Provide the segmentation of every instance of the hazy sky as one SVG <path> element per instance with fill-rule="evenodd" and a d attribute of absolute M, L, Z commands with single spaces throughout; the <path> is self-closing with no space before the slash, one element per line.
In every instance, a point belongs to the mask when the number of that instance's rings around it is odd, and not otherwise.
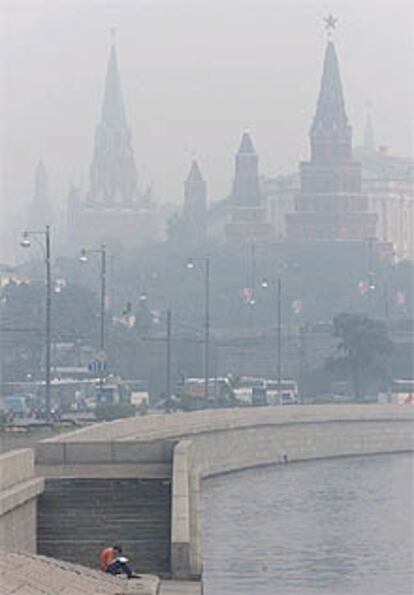
<path fill-rule="evenodd" d="M 348 114 L 354 129 L 354 145 L 361 140 L 367 101 L 371 101 L 377 144 L 387 144 L 395 154 L 407 155 L 412 152 L 413 84 L 413 12 L 411 0 L 350 0 L 325 2 L 310 0 L 107 0 L 0 0 L 1 28 L 1 192 L 0 215 L 3 220 L 7 214 L 22 211 L 32 195 L 33 171 L 39 158 L 43 158 L 49 173 L 53 200 L 64 205 L 70 180 L 87 187 L 95 127 L 99 116 L 110 40 L 109 28 L 117 27 L 116 41 L 124 98 L 132 133 L 138 171 L 142 185 L 151 184 L 160 200 L 179 200 L 192 155 L 197 155 L 208 186 L 210 200 L 216 200 L 229 192 L 233 171 L 233 156 L 244 128 L 250 130 L 259 155 L 261 172 L 268 175 L 291 171 L 308 155 L 308 134 L 318 92 L 325 41 L 322 18 L 331 12 L 340 19 L 336 39 Z"/>

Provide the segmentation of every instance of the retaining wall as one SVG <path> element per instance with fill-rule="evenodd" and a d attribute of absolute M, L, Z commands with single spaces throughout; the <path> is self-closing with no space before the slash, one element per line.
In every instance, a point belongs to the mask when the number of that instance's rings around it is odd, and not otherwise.
<path fill-rule="evenodd" d="M 284 425 L 255 427 L 206 432 L 179 442 L 175 448 L 173 472 L 171 558 L 173 576 L 184 578 L 198 577 L 202 573 L 200 518 L 200 483 L 202 479 L 214 475 L 263 465 L 282 464 L 312 459 L 361 455 L 405 452 L 414 450 L 413 427 L 409 420 L 383 420 L 379 421 L 348 421 L 313 423 L 288 423 Z"/>
<path fill-rule="evenodd" d="M 389 405 L 348 405 L 270 407 L 205 411 L 183 414 L 151 415 L 95 425 L 44 442 L 37 454 L 38 468 L 50 473 L 61 465 L 64 473 L 108 473 L 109 469 L 114 473 L 124 465 L 124 472 L 136 473 L 140 465 L 151 465 L 138 472 L 147 473 L 152 465 L 167 464 L 172 475 L 171 528 L 171 572 L 174 577 L 185 579 L 200 577 L 202 571 L 200 537 L 200 484 L 203 478 L 213 475 L 258 466 L 329 457 L 405 452 L 413 450 L 413 434 L 414 408 Z M 152 457 L 158 451 L 158 459 L 147 462 L 146 457 Z M 124 461 L 122 452 L 131 459 Z M 51 452 L 57 459 L 50 461 Z M 93 471 L 92 466 L 101 470 Z"/>
<path fill-rule="evenodd" d="M 34 463 L 33 452 L 30 448 L 10 452 L 0 456 L 0 549 L 30 553 L 36 553 L 36 498 L 44 490 L 44 480 L 34 476 Z"/>
<path fill-rule="evenodd" d="M 72 441 L 68 442 L 63 441 L 44 441 L 35 445 L 35 462 L 38 475 L 46 477 L 95 477 L 114 478 L 119 477 L 128 478 L 171 477 L 173 442 L 168 440 L 147 442 L 129 441 Z"/>

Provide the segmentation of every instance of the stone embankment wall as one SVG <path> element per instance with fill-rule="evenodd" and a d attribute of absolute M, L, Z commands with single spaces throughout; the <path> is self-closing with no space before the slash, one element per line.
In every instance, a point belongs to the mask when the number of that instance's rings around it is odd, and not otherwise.
<path fill-rule="evenodd" d="M 36 498 L 43 491 L 44 481 L 34 476 L 34 461 L 32 449 L 25 449 L 10 452 L 0 456 L 0 549 L 31 553 L 36 553 Z"/>
<path fill-rule="evenodd" d="M 320 406 L 270 407 L 206 411 L 184 414 L 154 415 L 94 425 L 44 442 L 43 456 L 38 455 L 39 468 L 50 477 L 54 474 L 51 467 L 63 465 L 56 473 L 61 476 L 62 469 L 75 475 L 79 472 L 100 473 L 88 466 L 88 444 L 91 451 L 101 452 L 99 444 L 106 453 L 100 463 L 101 472 L 107 477 L 110 470 L 115 474 L 118 466 L 124 465 L 123 473 L 133 473 L 125 465 L 135 465 L 145 474 L 145 459 L 158 449 L 173 449 L 169 471 L 172 475 L 171 500 L 170 562 L 172 575 L 177 578 L 189 579 L 200 576 L 202 570 L 200 538 L 200 486 L 202 479 L 214 475 L 262 465 L 281 464 L 312 459 L 358 455 L 413 451 L 413 432 L 414 408 L 388 405 L 328 405 Z M 115 454 L 122 451 L 123 444 L 131 459 L 128 464 Z M 50 464 L 51 452 L 60 453 L 60 459 Z M 151 465 L 162 463 L 152 460 Z"/>
<path fill-rule="evenodd" d="M 414 450 L 413 418 L 411 411 L 406 410 L 398 417 L 368 420 L 362 416 L 361 422 L 357 419 L 334 421 L 326 421 L 287 422 L 280 424 L 263 424 L 258 426 L 205 431 L 182 440 L 175 446 L 173 466 L 171 562 L 174 576 L 185 578 L 200 575 L 202 570 L 200 523 L 200 481 L 210 476 L 263 465 L 280 464 L 322 458 L 405 452 Z"/>

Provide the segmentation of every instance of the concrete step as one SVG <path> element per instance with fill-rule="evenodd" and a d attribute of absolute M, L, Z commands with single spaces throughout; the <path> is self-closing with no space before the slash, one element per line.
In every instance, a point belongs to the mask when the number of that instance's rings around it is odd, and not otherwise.
<path fill-rule="evenodd" d="M 138 572 L 157 574 L 164 576 L 168 575 L 170 568 L 170 518 L 171 484 L 169 479 L 51 478 L 46 480 L 45 491 L 38 500 L 38 553 L 96 568 L 100 551 L 109 545 L 120 543 Z"/>

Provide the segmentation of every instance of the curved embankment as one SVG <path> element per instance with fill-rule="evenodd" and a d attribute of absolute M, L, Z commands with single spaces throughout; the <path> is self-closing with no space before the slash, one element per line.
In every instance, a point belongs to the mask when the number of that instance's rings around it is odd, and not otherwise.
<path fill-rule="evenodd" d="M 79 457 L 90 448 L 96 458 L 102 448 L 116 463 L 116 453 L 124 442 L 126 448 L 131 442 L 143 444 L 139 459 L 141 464 L 143 453 L 151 444 L 165 447 L 173 441 L 172 458 L 172 482 L 170 563 L 173 576 L 187 578 L 201 576 L 200 525 L 200 479 L 213 475 L 251 467 L 311 459 L 343 456 L 401 452 L 414 450 L 413 432 L 414 408 L 407 406 L 377 405 L 327 405 L 317 406 L 273 407 L 206 411 L 182 414 L 145 416 L 95 425 L 43 442 L 44 454 L 50 453 L 49 449 L 60 448 L 59 457 L 73 457 L 76 449 Z"/>

